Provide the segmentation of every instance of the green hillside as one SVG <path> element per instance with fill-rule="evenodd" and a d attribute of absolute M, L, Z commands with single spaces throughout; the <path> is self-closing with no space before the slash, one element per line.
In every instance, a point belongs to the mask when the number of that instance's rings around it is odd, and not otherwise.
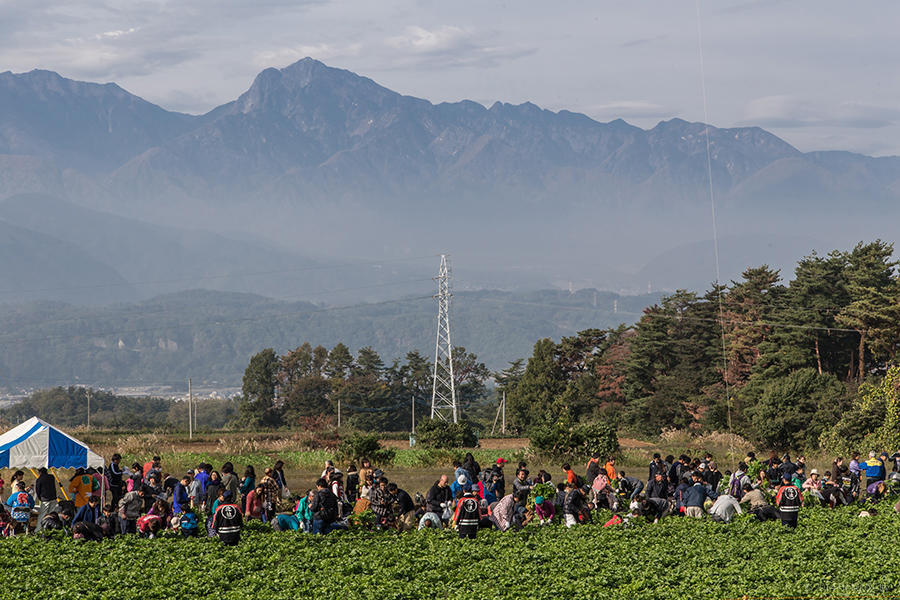
<path fill-rule="evenodd" d="M 353 350 L 371 345 L 387 362 L 416 349 L 426 356 L 433 354 L 436 305 L 431 296 L 411 297 L 394 301 L 345 307 L 319 306 L 304 302 L 283 302 L 248 294 L 191 290 L 138 303 L 101 307 L 82 307 L 50 302 L 0 306 L 0 387 L 12 389 L 81 383 L 103 386 L 171 383 L 182 386 L 190 375 L 195 383 L 238 386 L 249 357 L 268 346 L 282 352 L 306 342 L 330 347 L 341 341 Z M 644 307 L 658 301 L 658 295 L 626 296 L 592 290 L 574 292 L 549 290 L 532 292 L 477 291 L 456 293 L 452 304 L 453 344 L 467 347 L 492 369 L 503 368 L 509 360 L 530 356 L 535 341 L 544 337 L 558 338 L 589 327 L 610 327 L 635 321 Z"/>

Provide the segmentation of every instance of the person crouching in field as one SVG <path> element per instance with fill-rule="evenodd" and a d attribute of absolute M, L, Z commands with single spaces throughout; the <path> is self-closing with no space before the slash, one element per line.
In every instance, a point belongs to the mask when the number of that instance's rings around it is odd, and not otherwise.
<path fill-rule="evenodd" d="M 563 505 L 564 518 L 566 527 L 571 527 L 584 522 L 589 513 L 586 500 L 583 491 L 573 483 L 567 483 L 565 499 Z"/>
<path fill-rule="evenodd" d="M 704 514 L 703 506 L 707 498 L 714 500 L 718 497 L 717 492 L 709 489 L 703 484 L 701 473 L 695 471 L 691 476 L 692 484 L 683 493 L 682 500 L 685 507 L 685 517 L 702 518 Z"/>
<path fill-rule="evenodd" d="M 235 546 L 239 543 L 243 520 L 240 508 L 234 501 L 233 491 L 228 490 L 223 491 L 223 502 L 219 503 L 213 516 L 211 529 L 225 545 Z"/>
<path fill-rule="evenodd" d="M 459 537 L 463 538 L 476 539 L 480 521 L 480 510 L 479 501 L 475 493 L 471 489 L 465 491 L 457 504 L 453 519 L 457 527 Z"/>
<path fill-rule="evenodd" d="M 544 498 L 543 496 L 536 496 L 534 500 L 534 512 L 540 525 L 544 525 L 551 524 L 555 515 L 555 508 L 553 502 Z"/>
<path fill-rule="evenodd" d="M 799 510 L 802 504 L 802 495 L 799 489 L 792 483 L 790 474 L 786 473 L 782 476 L 782 482 L 778 489 L 775 502 L 778 507 L 781 518 L 782 524 L 791 528 L 796 528 L 798 521 Z"/>
<path fill-rule="evenodd" d="M 199 522 L 197 514 L 190 505 L 186 505 L 182 513 L 178 519 L 178 528 L 182 537 L 197 537 L 199 530 Z"/>

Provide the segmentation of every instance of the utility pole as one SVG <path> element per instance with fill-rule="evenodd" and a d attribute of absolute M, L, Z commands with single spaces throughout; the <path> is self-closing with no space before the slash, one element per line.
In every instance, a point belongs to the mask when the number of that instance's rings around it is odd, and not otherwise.
<path fill-rule="evenodd" d="M 506 434 L 506 418 L 505 414 L 506 404 L 505 391 L 503 391 L 496 415 L 492 426 L 491 435 L 493 435 L 495 431 L 498 419 L 502 419 L 501 422 L 501 434 Z"/>
<path fill-rule="evenodd" d="M 501 434 L 506 434 L 506 395 L 504 390 L 502 397 L 502 415 Z"/>
<path fill-rule="evenodd" d="M 340 428 L 341 426 L 341 398 L 339 394 L 337 401 L 337 427 Z"/>
<path fill-rule="evenodd" d="M 434 296 L 438 301 L 438 310 L 436 344 L 433 379 L 431 418 L 439 418 L 445 421 L 457 423 L 458 415 L 453 367 L 450 319 L 450 303 L 452 295 L 450 291 L 450 271 L 448 258 L 446 254 L 442 254 L 439 273 L 435 280 L 438 285 L 438 293 Z"/>
<path fill-rule="evenodd" d="M 411 434 L 414 435 L 415 433 L 415 398 L 414 394 L 411 398 Z"/>
<path fill-rule="evenodd" d="M 90 423 L 90 418 L 91 408 L 90 408 L 92 393 L 92 388 L 87 389 L 87 429 L 89 430 L 91 426 Z"/>
<path fill-rule="evenodd" d="M 188 408 L 189 434 L 189 439 L 192 439 L 193 429 L 193 414 L 192 387 L 192 382 L 190 377 L 188 381 L 189 387 L 189 396 L 187 404 Z"/>

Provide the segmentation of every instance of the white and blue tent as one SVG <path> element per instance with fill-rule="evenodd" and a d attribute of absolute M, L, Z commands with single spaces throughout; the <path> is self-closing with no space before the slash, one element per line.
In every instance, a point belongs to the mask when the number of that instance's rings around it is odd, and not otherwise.
<path fill-rule="evenodd" d="M 90 450 L 87 445 L 36 417 L 30 419 L 0 436 L 0 468 L 37 468 L 41 467 L 56 468 L 101 467 L 104 463 L 103 458 Z"/>

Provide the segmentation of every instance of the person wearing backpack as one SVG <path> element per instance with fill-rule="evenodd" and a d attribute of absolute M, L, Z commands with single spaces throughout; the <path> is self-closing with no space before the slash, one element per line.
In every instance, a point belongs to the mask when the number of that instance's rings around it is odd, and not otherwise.
<path fill-rule="evenodd" d="M 728 494 L 740 502 L 743 497 L 745 485 L 751 484 L 749 476 L 746 474 L 748 467 L 744 462 L 740 462 L 736 471 L 731 476 L 729 483 L 729 489 Z"/>
<path fill-rule="evenodd" d="M 324 478 L 320 478 L 316 483 L 316 491 L 310 506 L 313 514 L 312 531 L 313 534 L 326 534 L 332 530 L 338 517 L 338 499 L 329 488 L 327 482 Z"/>
<path fill-rule="evenodd" d="M 791 476 L 786 473 L 782 477 L 782 481 L 777 492 L 775 503 L 778 508 L 782 523 L 784 525 L 791 528 L 797 528 L 799 511 L 803 501 L 802 494 L 797 486 L 791 482 Z"/>
<path fill-rule="evenodd" d="M 197 515 L 193 508 L 189 505 L 185 505 L 184 510 L 179 519 L 179 531 L 182 537 L 197 537 L 199 530 L 199 520 Z"/>

